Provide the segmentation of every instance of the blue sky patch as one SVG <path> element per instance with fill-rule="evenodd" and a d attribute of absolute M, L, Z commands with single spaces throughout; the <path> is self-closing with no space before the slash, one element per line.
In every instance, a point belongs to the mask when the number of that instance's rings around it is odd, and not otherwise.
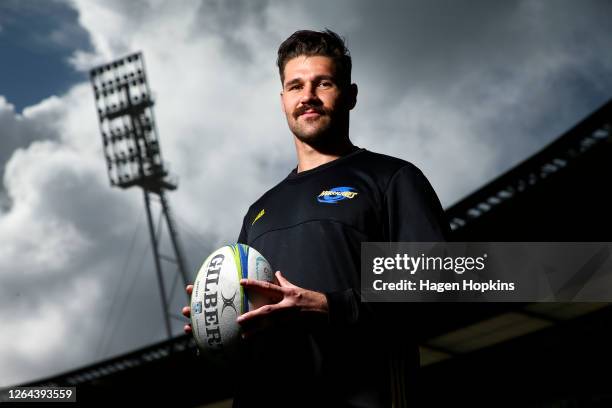
<path fill-rule="evenodd" d="M 0 92 L 15 108 L 18 113 L 25 107 L 30 106 L 51 95 L 61 95 L 74 84 L 87 79 L 86 73 L 77 72 L 67 61 L 71 54 L 78 49 L 86 51 L 93 50 L 88 33 L 79 25 L 77 12 L 65 4 L 54 1 L 44 1 L 28 2 L 12 0 L 2 0 L 0 4 Z"/>

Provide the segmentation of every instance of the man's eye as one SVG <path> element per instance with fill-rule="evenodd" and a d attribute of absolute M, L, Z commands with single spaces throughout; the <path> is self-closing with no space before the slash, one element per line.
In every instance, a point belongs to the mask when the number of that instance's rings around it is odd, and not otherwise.
<path fill-rule="evenodd" d="M 320 83 L 321 88 L 322 87 L 326 87 L 325 88 L 333 86 L 332 82 L 324 81 Z"/>
<path fill-rule="evenodd" d="M 288 89 L 289 91 L 299 89 L 300 87 L 300 85 L 296 84 L 294 85 L 290 85 Z"/>

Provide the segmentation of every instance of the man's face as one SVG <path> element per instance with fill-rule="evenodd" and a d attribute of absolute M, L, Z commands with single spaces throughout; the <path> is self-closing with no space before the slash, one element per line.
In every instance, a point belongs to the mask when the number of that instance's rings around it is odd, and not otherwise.
<path fill-rule="evenodd" d="M 348 112 L 354 105 L 340 87 L 336 73 L 335 63 L 331 58 L 323 56 L 299 56 L 288 61 L 285 66 L 283 88 L 281 95 L 281 100 L 290 130 L 301 141 L 310 144 L 320 142 L 325 135 L 331 132 L 346 120 L 348 126 Z"/>

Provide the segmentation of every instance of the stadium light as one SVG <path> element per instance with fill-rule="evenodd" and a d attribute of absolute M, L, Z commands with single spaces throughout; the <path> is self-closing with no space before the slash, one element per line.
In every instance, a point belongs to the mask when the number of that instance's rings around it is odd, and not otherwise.
<path fill-rule="evenodd" d="M 147 80 L 143 54 L 139 52 L 101 66 L 91 69 L 90 75 L 99 121 L 99 125 L 110 184 L 125 189 L 136 185 L 143 189 L 146 210 L 158 281 L 160 289 L 165 322 L 168 338 L 172 337 L 169 306 L 173 289 L 167 294 L 161 260 L 175 262 L 184 284 L 188 285 L 188 280 L 185 263 L 175 226 L 165 194 L 165 190 L 174 190 L 178 187 L 176 177 L 170 176 L 162 157 L 153 109 L 154 102 Z M 160 238 L 155 230 L 151 212 L 151 194 L 158 195 L 161 206 L 161 214 L 165 218 L 168 232 L 174 252 L 174 258 L 160 254 Z"/>

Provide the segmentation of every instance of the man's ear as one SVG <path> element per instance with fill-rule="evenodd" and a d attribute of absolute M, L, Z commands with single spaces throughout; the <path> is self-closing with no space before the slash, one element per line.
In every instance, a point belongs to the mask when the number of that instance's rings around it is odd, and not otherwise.
<path fill-rule="evenodd" d="M 281 106 L 283 113 L 285 113 L 286 115 L 286 113 L 283 101 L 283 92 L 282 89 L 279 95 L 280 95 L 280 100 Z"/>
<path fill-rule="evenodd" d="M 357 100 L 358 88 L 356 84 L 350 84 L 347 90 L 347 99 L 349 110 L 351 110 L 356 106 Z"/>

